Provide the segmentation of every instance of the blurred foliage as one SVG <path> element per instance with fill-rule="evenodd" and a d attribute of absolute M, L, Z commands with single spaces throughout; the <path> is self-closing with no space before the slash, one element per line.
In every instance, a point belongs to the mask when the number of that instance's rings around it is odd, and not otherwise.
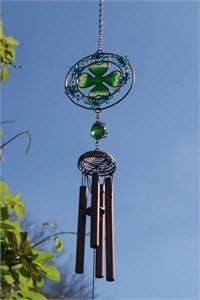
<path fill-rule="evenodd" d="M 54 252 L 40 251 L 36 249 L 36 244 L 31 244 L 28 232 L 24 231 L 21 226 L 21 219 L 25 213 L 23 200 L 20 197 L 20 193 L 10 194 L 7 183 L 4 181 L 0 181 L 0 217 L 1 263 L 1 288 L 0 293 L 1 299 L 46 299 L 43 294 L 34 290 L 36 287 L 39 288 L 43 287 L 45 278 L 56 281 L 60 280 L 60 274 L 58 270 L 54 265 L 50 264 L 55 257 Z M 18 46 L 19 42 L 11 36 L 6 36 L 3 31 L 3 23 L 0 19 L 0 82 L 6 82 L 9 76 L 9 66 L 15 67 L 19 67 L 14 64 L 15 60 L 15 51 L 14 46 Z M 28 154 L 31 142 L 31 135 L 29 131 L 25 131 L 18 134 L 0 145 L 0 151 L 9 143 L 22 134 L 28 134 L 29 138 L 29 143 L 25 154 Z M 63 244 L 59 237 L 57 236 L 54 238 L 58 253 L 62 250 Z M 2 140 L 3 131 L 0 128 L 0 136 Z M 3 156 L 0 153 L 0 160 L 3 160 Z"/>
<path fill-rule="evenodd" d="M 43 295 L 32 290 L 35 287 L 42 287 L 44 284 L 44 279 L 46 278 L 57 281 L 60 280 L 60 273 L 54 265 L 46 263 L 53 260 L 55 256 L 53 252 L 40 251 L 35 248 L 35 244 L 31 244 L 29 240 L 28 232 L 24 232 L 21 227 L 20 219 L 24 214 L 24 203 L 19 193 L 14 194 L 10 194 L 7 183 L 1 180 L 0 185 L 0 198 L 1 220 L 1 299 L 46 299 Z M 57 235 L 55 242 L 58 251 L 61 251 L 62 243 Z M 14 213 L 16 218 L 12 218 Z"/>
<path fill-rule="evenodd" d="M 91 294 L 87 278 L 83 277 L 79 278 L 74 274 L 70 275 L 68 266 L 62 264 L 61 272 L 52 264 L 55 257 L 55 253 L 48 251 L 38 250 L 38 246 L 40 247 L 45 241 L 53 240 L 58 253 L 63 250 L 63 243 L 59 237 L 60 234 L 76 234 L 76 232 L 61 232 L 44 237 L 43 230 L 34 231 L 36 238 L 33 244 L 30 240 L 30 236 L 31 230 L 24 230 L 22 224 L 24 220 L 27 216 L 24 209 L 24 203 L 19 193 L 11 194 L 6 181 L 0 181 L 0 207 L 1 213 L 0 217 L 1 251 L 1 271 L 0 278 L 1 282 L 0 295 L 0 299 L 36 299 L 40 300 L 49 299 L 55 299 L 55 295 L 47 292 L 43 290 L 45 282 L 50 284 L 52 290 L 58 294 L 75 299 L 89 299 Z M 16 55 L 14 47 L 19 45 L 19 42 L 11 36 L 6 36 L 3 31 L 3 23 L 0 19 L 0 81 L 5 83 L 9 76 L 9 67 L 22 67 L 15 65 L 15 59 Z M 25 131 L 18 134 L 7 141 L 0 144 L 0 151 L 9 143 L 22 134 L 27 134 L 29 138 L 29 143 L 26 152 L 27 155 L 31 144 L 31 135 L 29 131 Z M 43 224 L 54 230 L 56 225 L 45 221 Z M 3 142 L 3 132 L 0 128 L 0 136 Z M 4 157 L 0 154 L 0 162 Z M 0 124 L 9 122 L 7 121 Z"/>
<path fill-rule="evenodd" d="M 10 71 L 9 70 L 9 66 L 15 67 L 21 67 L 14 64 L 16 55 L 14 47 L 19 45 L 19 41 L 14 38 L 11 36 L 6 36 L 3 31 L 3 22 L 4 21 L 0 20 L 0 64 L 1 62 L 0 69 L 0 79 L 2 82 L 6 82 L 9 76 Z"/>

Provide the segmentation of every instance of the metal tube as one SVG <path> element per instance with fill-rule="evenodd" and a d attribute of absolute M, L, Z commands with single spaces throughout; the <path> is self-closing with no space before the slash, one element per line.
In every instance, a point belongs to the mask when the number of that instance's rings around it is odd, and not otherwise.
<path fill-rule="evenodd" d="M 86 218 L 87 198 L 87 187 L 85 186 L 80 186 L 79 197 L 79 206 L 78 219 L 77 240 L 76 257 L 76 261 L 75 272 L 78 273 L 83 273 L 84 271 L 84 258 L 85 242 L 85 238 Z"/>
<path fill-rule="evenodd" d="M 112 182 L 112 178 L 108 176 L 105 180 L 105 208 L 106 228 L 106 280 L 109 281 L 114 281 L 115 279 L 114 257 L 114 230 L 113 209 L 113 195 Z"/>
<path fill-rule="evenodd" d="M 99 177 L 98 173 L 94 173 L 92 176 L 92 190 L 91 209 L 91 235 L 90 244 L 91 248 L 97 248 L 99 245 L 99 225 L 100 207 L 100 188 Z"/>
<path fill-rule="evenodd" d="M 96 277 L 99 278 L 103 278 L 104 276 L 104 261 L 103 257 L 104 247 L 104 187 L 101 183 L 100 188 L 100 206 L 101 210 L 100 210 L 99 229 L 99 247 L 96 248 Z"/>

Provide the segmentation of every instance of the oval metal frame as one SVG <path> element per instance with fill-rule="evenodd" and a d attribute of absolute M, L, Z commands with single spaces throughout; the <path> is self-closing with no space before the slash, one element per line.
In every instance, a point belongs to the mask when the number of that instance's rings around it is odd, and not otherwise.
<path fill-rule="evenodd" d="M 64 85 L 65 89 L 65 93 L 72 102 L 80 107 L 91 110 L 95 110 L 98 109 L 103 110 L 111 107 L 117 104 L 123 100 L 129 93 L 135 81 L 135 73 L 127 57 L 112 53 L 101 52 L 97 52 L 91 55 L 85 57 L 80 60 L 72 66 L 66 76 Z M 117 88 L 115 92 L 110 94 L 111 97 L 104 97 L 106 96 L 98 97 L 94 97 L 94 98 L 87 96 L 80 91 L 77 85 L 78 78 L 84 70 L 88 68 L 91 65 L 95 63 L 102 63 L 107 62 L 116 65 L 121 71 L 124 77 L 124 82 Z M 120 97 L 120 98 L 116 100 L 114 99 L 118 91 L 125 86 L 127 86 L 128 82 L 128 87 L 126 90 L 125 94 Z"/>

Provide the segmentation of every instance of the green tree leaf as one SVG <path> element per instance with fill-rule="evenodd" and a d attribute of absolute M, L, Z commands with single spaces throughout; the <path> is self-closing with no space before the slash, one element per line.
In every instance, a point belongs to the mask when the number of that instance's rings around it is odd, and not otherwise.
<path fill-rule="evenodd" d="M 57 251 L 60 252 L 63 250 L 64 245 L 62 241 L 59 236 L 55 236 L 54 241 L 55 239 L 55 244 L 57 248 Z"/>
<path fill-rule="evenodd" d="M 32 279 L 31 276 L 30 272 L 21 264 L 19 264 L 20 266 L 19 270 L 18 268 L 17 268 L 19 272 L 19 277 L 21 285 L 24 286 L 26 285 L 28 287 L 34 287 L 34 284 Z"/>
<path fill-rule="evenodd" d="M 28 271 L 35 283 L 36 282 L 41 280 L 41 277 L 39 271 L 36 267 L 36 266 L 33 265 L 31 258 L 21 258 L 21 261 L 26 270 Z"/>
<path fill-rule="evenodd" d="M 28 290 L 27 290 L 23 289 L 25 290 L 21 290 L 17 293 L 22 297 L 24 298 L 22 299 L 32 299 L 43 300 L 47 300 L 47 298 L 41 294 L 39 293 Z"/>
<path fill-rule="evenodd" d="M 24 214 L 24 207 L 20 206 L 15 206 L 15 210 L 16 214 L 19 218 L 23 216 Z"/>
<path fill-rule="evenodd" d="M 18 270 L 24 266 L 21 264 L 16 264 L 15 267 L 16 270 Z"/>
<path fill-rule="evenodd" d="M 47 221 L 46 221 L 41 224 L 47 226 L 48 226 L 53 229 L 56 228 L 56 224 L 50 223 Z"/>
<path fill-rule="evenodd" d="M 0 38 L 1 40 L 5 37 L 4 36 L 3 30 L 1 24 L 0 27 Z"/>
<path fill-rule="evenodd" d="M 14 299 L 14 291 L 12 287 L 9 291 L 8 289 L 8 291 L 5 295 L 5 298 L 3 299 L 10 300 Z"/>
<path fill-rule="evenodd" d="M 19 41 L 18 41 L 14 38 L 12 36 L 8 36 L 7 38 L 6 36 L 5 43 L 10 45 L 13 46 L 18 46 L 19 45 Z"/>
<path fill-rule="evenodd" d="M 18 245 L 16 237 L 14 233 L 15 232 L 8 231 L 7 230 L 6 235 L 11 246 L 13 250 L 13 251 L 17 253 L 18 249 Z"/>
<path fill-rule="evenodd" d="M 37 287 L 43 287 L 44 285 L 44 281 L 41 277 L 40 280 L 37 281 Z"/>
<path fill-rule="evenodd" d="M 4 266 L 1 266 L 1 271 L 7 272 L 9 269 L 10 268 L 6 265 L 2 265 Z"/>
<path fill-rule="evenodd" d="M 5 275 L 4 277 L 8 283 L 9 284 L 13 285 L 14 284 L 14 280 L 12 276 L 10 275 Z"/>
<path fill-rule="evenodd" d="M 13 226 L 8 224 L 2 223 L 1 226 L 1 228 L 0 228 L 2 231 L 6 230 L 10 230 L 15 228 Z"/>
<path fill-rule="evenodd" d="M 9 69 L 6 67 L 4 67 L 4 69 L 3 67 L 1 71 L 0 69 L 0 79 L 2 82 L 6 82 L 9 76 Z"/>
<path fill-rule="evenodd" d="M 55 254 L 51 252 L 37 251 L 39 250 L 33 250 L 33 254 L 37 257 L 34 259 L 34 263 L 39 264 L 41 264 L 47 261 L 51 260 L 55 258 Z"/>
<path fill-rule="evenodd" d="M 26 232 L 20 232 L 21 241 L 21 245 L 20 243 L 18 254 L 24 256 L 28 256 L 32 255 L 31 245 L 30 244 L 28 240 L 27 241 L 28 235 L 28 233 Z"/>
<path fill-rule="evenodd" d="M 4 181 L 0 181 L 0 192 L 4 194 L 9 192 L 8 186 L 6 182 Z"/>
<path fill-rule="evenodd" d="M 12 61 L 16 60 L 15 59 L 16 53 L 14 48 L 10 46 L 6 46 L 5 51 L 4 49 L 5 53 L 4 56 L 5 54 L 4 60 L 5 60 L 4 62 L 8 64 L 12 64 Z"/>
<path fill-rule="evenodd" d="M 58 270 L 57 270 L 55 266 L 51 265 L 40 265 L 39 267 L 41 271 L 45 274 L 46 277 L 52 280 L 58 281 L 59 279 L 60 281 L 60 274 Z"/>
<path fill-rule="evenodd" d="M 9 219 L 9 215 L 7 207 L 3 206 L 5 207 L 1 207 L 1 220 L 4 221 Z"/>
<path fill-rule="evenodd" d="M 16 221 L 8 223 L 7 219 L 5 222 L 12 225 L 12 226 L 15 228 L 9 231 L 12 231 L 14 233 L 17 241 L 19 243 L 21 242 L 21 238 L 20 233 L 21 232 L 23 231 L 20 225 L 20 222 L 18 221 Z"/>

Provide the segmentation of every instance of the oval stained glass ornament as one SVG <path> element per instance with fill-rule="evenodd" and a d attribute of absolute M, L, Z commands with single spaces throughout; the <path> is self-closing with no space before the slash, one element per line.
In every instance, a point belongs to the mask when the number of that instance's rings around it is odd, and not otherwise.
<path fill-rule="evenodd" d="M 101 109 L 101 110 L 106 109 L 122 101 L 129 93 L 135 81 L 135 74 L 133 69 L 127 56 L 121 56 L 117 54 L 101 52 L 97 52 L 80 60 L 71 67 L 65 79 L 65 93 L 72 102 L 81 107 L 92 110 Z"/>

